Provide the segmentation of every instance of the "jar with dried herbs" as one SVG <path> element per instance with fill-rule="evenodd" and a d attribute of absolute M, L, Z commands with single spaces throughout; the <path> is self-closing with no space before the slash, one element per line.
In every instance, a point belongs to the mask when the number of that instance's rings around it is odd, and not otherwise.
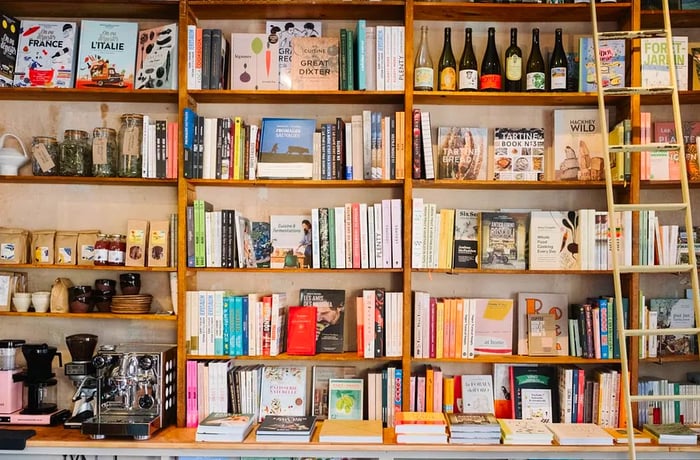
<path fill-rule="evenodd" d="M 59 174 L 62 176 L 90 176 L 92 172 L 92 158 L 91 149 L 88 141 L 90 137 L 86 131 L 78 130 L 66 130 L 64 133 L 64 139 L 59 148 Z"/>
<path fill-rule="evenodd" d="M 38 176 L 53 176 L 58 174 L 59 169 L 58 165 L 59 161 L 59 146 L 56 138 L 49 136 L 35 136 L 32 140 L 32 167 L 33 175 Z"/>
<path fill-rule="evenodd" d="M 143 114 L 125 114 L 121 116 L 121 125 L 118 136 L 119 154 L 119 160 L 118 175 L 121 177 L 142 177 L 142 156 L 141 152 L 142 146 L 143 128 Z"/>
<path fill-rule="evenodd" d="M 117 165 L 118 153 L 116 137 L 116 131 L 111 128 L 106 128 L 98 127 L 93 130 L 92 149 L 92 172 L 94 177 L 115 177 L 117 174 Z"/>

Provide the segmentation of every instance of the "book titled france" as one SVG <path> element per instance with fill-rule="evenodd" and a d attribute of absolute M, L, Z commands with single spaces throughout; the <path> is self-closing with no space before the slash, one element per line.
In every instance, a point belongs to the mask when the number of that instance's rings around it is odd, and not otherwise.
<path fill-rule="evenodd" d="M 77 26 L 76 22 L 22 20 L 20 29 L 16 64 L 14 78 L 14 85 L 22 87 L 40 87 L 71 88 L 73 84 L 74 73 L 75 41 Z"/>
<path fill-rule="evenodd" d="M 257 173 L 259 178 L 282 179 L 308 179 L 312 178 L 313 152 L 313 138 L 316 125 L 316 121 L 312 119 L 263 118 L 262 123 L 261 143 Z"/>
<path fill-rule="evenodd" d="M 136 46 L 138 30 L 138 24 L 134 22 L 119 22 L 85 20 L 81 21 L 80 43 L 76 77 L 76 88 L 115 87 L 131 89 L 134 85 Z"/>

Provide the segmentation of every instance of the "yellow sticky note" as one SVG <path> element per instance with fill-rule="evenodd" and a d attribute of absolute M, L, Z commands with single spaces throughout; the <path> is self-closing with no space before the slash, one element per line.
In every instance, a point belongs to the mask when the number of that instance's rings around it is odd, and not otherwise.
<path fill-rule="evenodd" d="M 512 301 L 509 299 L 492 299 L 488 301 L 484 315 L 484 319 L 500 321 L 504 320 L 510 311 L 512 307 Z"/>

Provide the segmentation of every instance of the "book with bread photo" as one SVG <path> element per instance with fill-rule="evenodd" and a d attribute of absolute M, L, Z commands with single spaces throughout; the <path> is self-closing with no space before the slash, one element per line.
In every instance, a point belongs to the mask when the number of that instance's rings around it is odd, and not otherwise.
<path fill-rule="evenodd" d="M 601 127 L 597 109 L 554 109 L 554 116 L 553 157 L 554 179 L 558 181 L 592 181 L 604 180 L 603 138 L 600 133 L 607 132 L 607 127 Z"/>
<path fill-rule="evenodd" d="M 488 163 L 488 128 L 478 128 L 451 126 L 439 126 L 438 131 L 437 158 L 437 167 L 438 179 L 475 180 L 486 180 Z"/>
<path fill-rule="evenodd" d="M 495 128 L 493 138 L 494 155 L 493 166 L 495 180 L 518 181 L 534 181 L 543 180 L 545 163 L 544 159 L 545 147 L 544 128 Z"/>

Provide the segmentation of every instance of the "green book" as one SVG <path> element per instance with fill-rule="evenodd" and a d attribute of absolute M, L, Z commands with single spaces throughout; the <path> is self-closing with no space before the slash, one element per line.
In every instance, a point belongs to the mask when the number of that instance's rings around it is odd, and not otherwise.
<path fill-rule="evenodd" d="M 195 253 L 195 267 L 206 267 L 206 242 L 205 219 L 205 213 L 208 212 L 213 211 L 213 205 L 210 203 L 203 200 L 194 200 L 194 231 Z"/>

